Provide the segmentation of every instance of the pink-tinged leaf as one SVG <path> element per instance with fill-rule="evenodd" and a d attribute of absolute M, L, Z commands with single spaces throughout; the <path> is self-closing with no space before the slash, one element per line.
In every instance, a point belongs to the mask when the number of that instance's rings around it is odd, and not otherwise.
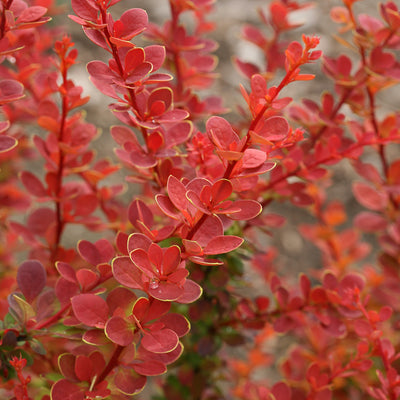
<path fill-rule="evenodd" d="M 221 236 L 224 232 L 223 225 L 219 217 L 214 215 L 209 215 L 211 216 L 207 216 L 202 224 L 196 232 L 191 239 L 198 242 L 200 246 L 205 247 L 211 238 L 209 237 Z"/>
<path fill-rule="evenodd" d="M 161 269 L 161 265 L 163 260 L 163 251 L 160 246 L 155 243 L 152 243 L 149 248 L 147 254 L 147 256 L 151 263 L 159 270 Z"/>
<path fill-rule="evenodd" d="M 147 350 L 153 353 L 166 353 L 175 349 L 176 346 L 178 345 L 179 339 L 176 333 L 169 329 L 162 329 L 162 330 L 151 332 L 145 332 L 142 338 L 141 345 Z"/>
<path fill-rule="evenodd" d="M 131 71 L 133 71 L 144 62 L 145 58 L 145 54 L 143 49 L 139 47 L 137 47 L 128 51 L 125 57 L 125 69 L 126 73 L 130 74 Z"/>
<path fill-rule="evenodd" d="M 21 174 L 21 179 L 22 183 L 28 191 L 31 194 L 37 197 L 45 197 L 47 196 L 47 192 L 44 186 L 40 180 L 33 174 L 27 171 L 23 171 Z"/>
<path fill-rule="evenodd" d="M 186 210 L 188 206 L 189 201 L 186 197 L 186 189 L 184 185 L 176 178 L 171 174 L 168 179 L 167 185 L 168 195 L 171 201 L 178 210 Z"/>
<path fill-rule="evenodd" d="M 116 287 L 109 293 L 106 300 L 109 307 L 110 314 L 113 314 L 116 309 L 119 308 L 125 310 L 131 309 L 134 303 L 137 299 L 137 296 L 130 290 L 124 287 Z"/>
<path fill-rule="evenodd" d="M 120 24 L 115 23 L 114 27 L 115 35 L 116 37 L 121 38 L 125 40 L 129 40 L 140 33 L 145 30 L 148 24 L 148 17 L 146 11 L 142 9 L 137 8 L 133 8 L 124 12 L 119 20 Z"/>
<path fill-rule="evenodd" d="M 107 321 L 105 328 L 105 332 L 108 338 L 113 342 L 121 346 L 127 346 L 132 343 L 134 338 L 133 327 L 128 324 L 123 318 L 118 316 L 114 316 Z"/>
<path fill-rule="evenodd" d="M 232 128 L 228 121 L 221 117 L 214 116 L 209 119 L 206 124 L 206 129 L 211 141 L 214 142 L 217 147 L 222 150 L 228 150 L 230 145 L 230 144 L 239 142 L 239 138 Z"/>
<path fill-rule="evenodd" d="M 149 360 L 149 359 L 161 362 L 165 365 L 168 365 L 178 360 L 181 355 L 183 351 L 183 345 L 179 342 L 176 348 L 170 352 L 166 353 L 153 353 L 149 352 L 142 346 L 141 345 L 138 349 L 138 358 L 142 360 Z"/>
<path fill-rule="evenodd" d="M 86 330 L 82 337 L 82 341 L 88 344 L 94 345 L 97 346 L 102 346 L 107 345 L 110 343 L 109 339 L 105 335 L 103 330 L 95 329 Z"/>
<path fill-rule="evenodd" d="M 278 382 L 271 388 L 271 392 L 275 399 L 278 400 L 290 400 L 292 399 L 292 395 L 290 387 L 285 383 L 283 382 Z"/>
<path fill-rule="evenodd" d="M 370 336 L 372 334 L 373 330 L 370 323 L 365 320 L 355 320 L 354 323 L 354 328 L 355 332 L 358 336 L 362 338 L 366 338 Z"/>
<path fill-rule="evenodd" d="M 85 381 L 89 383 L 91 381 L 93 370 L 93 362 L 89 357 L 82 355 L 78 355 L 75 360 L 75 371 L 77 378 L 81 381 Z"/>
<path fill-rule="evenodd" d="M 166 281 L 161 281 L 159 282 L 151 282 L 147 291 L 149 295 L 161 301 L 174 301 L 179 298 L 184 293 L 184 289 L 176 284 Z"/>
<path fill-rule="evenodd" d="M 0 121 L 0 133 L 2 133 L 6 131 L 10 126 L 10 122 L 6 120 L 7 121 Z"/>
<path fill-rule="evenodd" d="M 152 299 L 148 304 L 148 309 L 147 309 L 145 317 L 142 317 L 142 323 L 147 323 L 151 321 L 155 320 L 159 318 L 170 310 L 171 306 L 171 303 L 157 300 L 156 299 Z"/>
<path fill-rule="evenodd" d="M 145 376 L 157 376 L 162 374 L 166 372 L 167 370 L 165 364 L 159 361 L 153 360 L 148 360 L 138 363 L 133 363 L 132 368 L 138 373 Z"/>
<path fill-rule="evenodd" d="M 188 259 L 194 263 L 199 265 L 210 266 L 218 266 L 223 265 L 223 261 L 217 259 L 203 258 L 205 257 L 195 256 L 189 256 Z"/>
<path fill-rule="evenodd" d="M 191 190 L 188 190 L 186 194 L 187 199 L 197 208 L 201 211 L 206 214 L 211 215 L 211 211 L 209 210 L 208 209 L 195 192 Z"/>
<path fill-rule="evenodd" d="M 8 79 L 4 79 L 0 81 L 0 106 L 6 103 L 14 101 L 19 99 L 23 97 L 24 95 L 23 90 L 24 92 L 24 86 L 19 82 L 14 80 Z"/>
<path fill-rule="evenodd" d="M 150 228 L 153 224 L 153 215 L 150 209 L 143 201 L 139 200 L 134 200 L 130 205 L 128 211 L 128 218 L 132 225 L 137 226 L 137 221 L 143 221 L 144 225 Z"/>
<path fill-rule="evenodd" d="M 27 223 L 27 227 L 34 233 L 38 235 L 44 236 L 49 233 L 51 228 L 54 228 L 56 221 L 56 214 L 54 210 L 50 208 L 46 207 L 43 207 L 36 209 L 29 215 Z"/>
<path fill-rule="evenodd" d="M 181 261 L 181 254 L 179 246 L 174 245 L 166 249 L 163 258 L 162 268 L 162 272 L 164 275 L 168 275 L 172 273 L 178 266 Z"/>
<path fill-rule="evenodd" d="M 212 238 L 209 242 L 204 249 L 204 255 L 213 255 L 227 253 L 236 249 L 243 243 L 243 239 L 236 236 L 226 235 L 218 236 Z"/>
<path fill-rule="evenodd" d="M 98 296 L 90 293 L 86 293 L 75 296 L 71 299 L 72 308 L 77 319 L 84 324 L 92 327 L 103 328 L 108 318 L 109 310 L 108 306 L 105 300 Z"/>
<path fill-rule="evenodd" d="M 31 6 L 22 11 L 22 12 L 17 19 L 16 23 L 19 24 L 19 23 L 23 23 L 35 21 L 39 19 L 46 14 L 47 10 L 45 7 L 39 6 Z"/>
<path fill-rule="evenodd" d="M 141 233 L 134 233 L 128 236 L 127 246 L 129 253 L 134 250 L 139 248 L 144 250 L 147 251 L 152 243 L 153 243 L 151 239 L 145 235 Z"/>
<path fill-rule="evenodd" d="M 214 204 L 217 204 L 227 199 L 232 193 L 233 189 L 232 185 L 230 181 L 226 179 L 220 179 L 212 185 L 211 190 L 212 199 Z"/>
<path fill-rule="evenodd" d="M 184 284 L 184 293 L 175 301 L 178 303 L 184 304 L 188 304 L 193 302 L 197 300 L 201 296 L 203 291 L 201 287 L 196 283 L 190 279 L 186 279 L 185 283 Z"/>
<path fill-rule="evenodd" d="M 91 289 L 96 285 L 99 280 L 99 279 L 98 275 L 93 271 L 88 269 L 81 268 L 83 269 L 79 269 L 76 273 L 76 277 L 79 284 L 83 292 L 87 291 Z"/>
<path fill-rule="evenodd" d="M 190 330 L 190 324 L 189 322 L 183 315 L 175 313 L 170 313 L 163 315 L 159 320 L 159 322 L 161 322 L 166 326 L 164 327 L 174 331 L 178 336 L 178 337 L 182 337 L 186 335 Z"/>
<path fill-rule="evenodd" d="M 144 48 L 146 61 L 150 62 L 153 66 L 153 71 L 155 71 L 159 69 L 163 64 L 165 59 L 166 53 L 165 48 L 164 46 L 156 45 L 152 45 Z"/>
<path fill-rule="evenodd" d="M 76 275 L 75 271 L 70 264 L 63 262 L 56 262 L 56 267 L 59 273 L 62 277 L 70 282 L 77 283 Z"/>
<path fill-rule="evenodd" d="M 279 116 L 275 116 L 267 119 L 261 128 L 256 130 L 256 133 L 270 141 L 275 141 L 282 140 L 289 134 L 290 127 L 287 121 L 284 117 Z"/>
<path fill-rule="evenodd" d="M 104 63 L 100 61 L 92 61 L 87 64 L 87 69 L 93 83 L 102 93 L 112 98 L 119 99 L 119 97 L 116 93 L 114 86 L 114 81 L 116 77 L 115 77 L 113 73 L 108 66 Z"/>
<path fill-rule="evenodd" d="M 160 209 L 163 213 L 171 218 L 176 220 L 180 220 L 182 217 L 181 213 L 176 210 L 174 204 L 173 204 L 168 196 L 162 195 L 158 194 L 160 195 L 156 195 L 155 200 L 156 198 L 156 202 Z"/>
<path fill-rule="evenodd" d="M 135 267 L 131 260 L 129 256 L 121 256 L 113 259 L 112 263 L 112 267 L 114 278 L 121 284 L 130 288 L 135 289 L 142 289 L 141 271 Z"/>
<path fill-rule="evenodd" d="M 118 390 L 126 395 L 134 395 L 140 393 L 143 389 L 146 383 L 147 379 L 146 377 L 138 374 L 130 367 L 128 368 L 120 368 L 116 374 L 114 379 L 114 383 Z"/>
<path fill-rule="evenodd" d="M 144 319 L 147 315 L 150 305 L 150 301 L 149 299 L 144 297 L 140 297 L 135 303 L 132 308 L 132 314 L 140 321 L 144 320 Z"/>
<path fill-rule="evenodd" d="M 251 149 L 246 149 L 241 160 L 242 160 L 243 164 L 242 167 L 245 168 L 256 168 L 260 166 L 266 161 L 267 157 L 266 152 L 262 151 L 263 150 Z"/>
<path fill-rule="evenodd" d="M 145 250 L 141 249 L 135 249 L 130 253 L 130 257 L 133 263 L 132 267 L 135 267 L 144 273 L 147 277 L 151 278 L 154 277 L 154 276 L 156 272 L 151 263 L 149 259 L 149 255 L 148 254 Z"/>
<path fill-rule="evenodd" d="M 387 220 L 381 215 L 373 212 L 363 211 L 356 216 L 354 220 L 354 226 L 366 232 L 375 232 L 385 230 L 387 227 Z"/>
<path fill-rule="evenodd" d="M 234 208 L 240 208 L 241 211 L 226 215 L 231 219 L 236 220 L 249 220 L 254 218 L 259 215 L 262 211 L 262 207 L 257 201 L 251 200 L 238 200 L 233 203 Z"/>
<path fill-rule="evenodd" d="M 77 381 L 78 379 L 75 372 L 75 356 L 69 353 L 65 353 L 60 355 L 58 361 L 59 367 L 61 372 L 64 377 L 71 381 Z"/>
<path fill-rule="evenodd" d="M 9 151 L 16 147 L 18 143 L 17 139 L 14 138 L 6 135 L 1 135 L 0 138 L 0 153 Z"/>
<path fill-rule="evenodd" d="M 187 240 L 188 239 L 183 239 L 182 242 L 185 248 L 185 253 L 191 255 L 202 255 L 203 253 L 202 247 L 195 241 Z"/>
<path fill-rule="evenodd" d="M 73 383 L 65 379 L 61 379 L 55 383 L 52 387 L 50 395 L 52 400 L 84 400 L 86 396 L 85 395 L 85 391 L 81 388 Z"/>
<path fill-rule="evenodd" d="M 93 265 L 98 265 L 101 261 L 101 257 L 100 253 L 95 245 L 90 242 L 86 240 L 80 240 L 78 243 L 78 251 L 80 255 L 84 260 Z"/>
<path fill-rule="evenodd" d="M 38 261 L 34 260 L 29 260 L 24 262 L 19 266 L 17 274 L 17 280 L 18 286 L 29 303 L 33 301 L 41 292 L 45 287 L 47 278 L 45 269 L 42 264 Z"/>
<path fill-rule="evenodd" d="M 381 210 L 387 207 L 387 197 L 388 199 L 387 193 L 383 191 L 379 191 L 367 184 L 360 182 L 358 182 L 353 185 L 353 192 L 358 202 L 365 207 L 372 210 Z"/>
<path fill-rule="evenodd" d="M 93 2 L 88 0 L 72 0 L 71 2 L 72 8 L 76 15 L 77 15 L 82 18 L 93 22 L 97 20 L 98 11 L 97 7 L 95 7 Z"/>

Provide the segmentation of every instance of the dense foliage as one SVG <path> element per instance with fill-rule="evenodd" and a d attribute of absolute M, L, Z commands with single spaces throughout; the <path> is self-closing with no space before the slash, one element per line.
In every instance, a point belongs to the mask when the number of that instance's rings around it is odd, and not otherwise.
<path fill-rule="evenodd" d="M 371 15 L 357 11 L 363 1 L 343 0 L 331 9 L 330 18 L 339 25 L 336 37 L 342 49 L 335 57 L 324 56 L 318 36 L 301 35 L 301 27 L 291 22 L 293 13 L 312 5 L 290 0 L 260 1 L 260 25 L 244 25 L 241 38 L 255 45 L 264 57 L 264 66 L 233 57 L 233 63 L 243 78 L 235 84 L 243 99 L 231 121 L 220 92 L 210 96 L 217 73 L 212 17 L 214 0 L 169 0 L 170 16 L 162 25 L 149 22 L 147 11 L 134 7 L 116 15 L 112 8 L 121 0 L 72 0 L 72 16 L 48 0 L 2 0 L 0 11 L 0 347 L 0 398 L 22 400 L 128 399 L 134 396 L 158 399 L 194 399 L 299 400 L 362 399 L 394 400 L 400 398 L 400 161 L 400 111 L 393 102 L 388 111 L 380 93 L 400 82 L 400 11 L 392 0 L 376 6 Z M 80 59 L 67 30 L 78 23 L 94 48 L 103 50 L 104 60 L 91 60 L 82 72 L 109 101 L 109 109 L 116 122 L 103 135 L 112 135 L 116 157 L 100 158 L 94 148 L 100 128 L 85 120 L 88 98 L 70 76 Z M 282 247 L 274 248 L 265 237 L 275 235 L 286 222 L 318 249 L 318 269 L 309 265 L 281 266 Z M 288 85 L 311 85 L 326 76 L 334 83 L 318 99 L 293 99 L 284 95 Z M 351 170 L 349 181 L 340 183 L 359 205 L 350 208 L 332 190 L 341 178 L 341 165 Z M 309 224 L 297 224 L 276 212 L 282 204 L 309 216 Z M 63 28 L 50 22 L 54 15 L 65 15 Z M 117 171 L 126 175 L 126 185 L 113 178 Z M 135 188 L 137 195 L 127 199 L 125 187 Z M 287 42 L 289 31 L 299 39 Z"/>

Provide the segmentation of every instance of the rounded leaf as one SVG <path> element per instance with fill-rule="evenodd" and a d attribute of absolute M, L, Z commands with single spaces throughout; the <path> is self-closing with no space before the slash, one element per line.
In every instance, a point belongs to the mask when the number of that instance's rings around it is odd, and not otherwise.
<path fill-rule="evenodd" d="M 46 271 L 42 264 L 36 260 L 29 260 L 22 263 L 19 268 L 17 274 L 17 282 L 20 289 L 28 302 L 32 302 L 41 292 L 45 286 L 47 278 Z"/>

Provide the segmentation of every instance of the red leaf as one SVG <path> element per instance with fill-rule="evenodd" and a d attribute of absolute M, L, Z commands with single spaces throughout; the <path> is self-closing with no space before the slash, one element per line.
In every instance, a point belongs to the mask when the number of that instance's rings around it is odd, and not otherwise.
<path fill-rule="evenodd" d="M 266 152 L 260 150 L 254 149 L 246 149 L 241 160 L 242 160 L 242 167 L 245 168 L 255 168 L 260 166 L 266 161 L 267 157 Z"/>
<path fill-rule="evenodd" d="M 289 134 L 290 127 L 287 121 L 284 117 L 276 116 L 266 119 L 261 129 L 255 131 L 258 132 L 256 133 L 270 141 L 275 141 L 282 140 Z"/>
<path fill-rule="evenodd" d="M 241 211 L 226 215 L 231 219 L 236 220 L 249 220 L 254 218 L 259 215 L 262 211 L 262 207 L 257 201 L 251 200 L 238 200 L 233 203 L 234 208 L 240 208 Z"/>
<path fill-rule="evenodd" d="M 188 304 L 193 302 L 199 298 L 202 294 L 202 289 L 198 284 L 193 281 L 187 278 L 184 284 L 184 293 L 175 301 L 178 303 L 184 304 Z"/>
<path fill-rule="evenodd" d="M 147 350 L 153 353 L 167 353 L 175 349 L 176 346 L 178 345 L 179 339 L 176 333 L 169 329 L 162 329 L 162 330 L 151 332 L 146 332 L 143 336 L 141 341 L 141 345 Z"/>
<path fill-rule="evenodd" d="M 22 23 L 36 21 L 46 14 L 47 10 L 45 7 L 39 6 L 31 6 L 22 11 L 22 12 L 17 19 L 16 24 Z"/>
<path fill-rule="evenodd" d="M 179 212 L 175 209 L 174 205 L 168 196 L 162 195 L 158 194 L 160 195 L 156 195 L 155 199 L 157 204 L 162 212 L 166 215 L 173 219 L 178 220 L 180 220 L 182 216 L 180 212 Z"/>
<path fill-rule="evenodd" d="M 382 191 L 378 191 L 374 188 L 367 184 L 360 182 L 358 182 L 353 185 L 353 192 L 355 196 L 359 203 L 369 209 L 374 210 L 380 210 L 384 209 L 387 205 L 387 194 Z"/>
<path fill-rule="evenodd" d="M 285 383 L 283 382 L 278 382 L 271 388 L 271 392 L 276 400 L 290 400 L 292 399 L 292 395 L 290 387 Z"/>
<path fill-rule="evenodd" d="M 33 174 L 32 173 L 27 171 L 23 171 L 21 174 L 21 180 L 23 184 L 30 194 L 31 194 L 37 197 L 45 197 L 47 196 L 47 192 L 44 186 L 40 180 Z"/>
<path fill-rule="evenodd" d="M 236 249 L 243 243 L 244 239 L 240 238 L 236 236 L 226 235 L 218 236 L 212 238 L 208 243 L 204 249 L 204 254 L 209 255 L 213 255 L 227 253 Z"/>
<path fill-rule="evenodd" d="M 114 278 L 121 284 L 130 288 L 137 289 L 142 289 L 141 271 L 136 268 L 129 256 L 121 256 L 115 258 L 112 262 L 112 267 Z"/>
<path fill-rule="evenodd" d="M 109 313 L 109 309 L 107 303 L 100 297 L 93 294 L 87 293 L 74 296 L 71 300 L 72 308 L 77 319 L 84 324 L 92 327 L 103 328 L 108 318 Z"/>
<path fill-rule="evenodd" d="M 70 382 L 65 379 L 61 379 L 55 383 L 52 387 L 51 392 L 51 400 L 84 400 L 86 396 L 83 389 L 73 383 Z"/>
<path fill-rule="evenodd" d="M 115 36 L 125 40 L 129 40 L 140 33 L 145 30 L 148 24 L 148 17 L 146 11 L 142 9 L 137 8 L 133 8 L 124 12 L 121 16 L 120 20 L 115 22 L 114 26 Z"/>
<path fill-rule="evenodd" d="M 146 383 L 147 379 L 146 377 L 138 374 L 130 367 L 129 369 L 124 368 L 120 368 L 117 373 L 114 379 L 114 383 L 119 391 L 126 395 L 132 395 L 137 394 L 142 391 Z"/>
<path fill-rule="evenodd" d="M 149 294 L 156 299 L 163 301 L 173 301 L 177 299 L 181 296 L 183 292 L 183 288 L 174 283 L 166 281 L 161 281 L 159 282 L 152 282 L 147 290 Z"/>
<path fill-rule="evenodd" d="M 155 71 L 159 69 L 163 65 L 165 58 L 166 53 L 165 48 L 164 46 L 156 45 L 149 45 L 151 46 L 147 46 L 144 48 L 145 54 L 145 59 L 151 63 L 153 67 L 153 71 Z"/>
<path fill-rule="evenodd" d="M 228 121 L 221 117 L 213 116 L 207 121 L 206 126 L 207 132 L 210 138 L 220 150 L 229 150 L 230 143 L 235 143 L 239 142 L 239 138 L 232 128 Z"/>
<path fill-rule="evenodd" d="M 170 313 L 163 315 L 159 320 L 159 322 L 161 322 L 166 326 L 164 327 L 174 331 L 178 336 L 178 337 L 182 337 L 186 335 L 190 330 L 190 324 L 189 322 L 183 315 L 174 313 Z"/>
<path fill-rule="evenodd" d="M 38 261 L 34 260 L 29 260 L 24 262 L 19 266 L 17 274 L 17 282 L 20 289 L 28 302 L 32 302 L 41 292 L 45 286 L 47 278 L 45 269 L 42 264 Z"/>
<path fill-rule="evenodd" d="M 115 343 L 121 346 L 127 346 L 132 343 L 134 337 L 133 328 L 123 318 L 118 316 L 115 316 L 107 321 L 105 328 L 105 332 L 108 338 Z"/>
<path fill-rule="evenodd" d="M 387 221 L 382 215 L 372 212 L 365 211 L 361 212 L 355 217 L 354 222 L 355 227 L 362 230 L 366 232 L 375 232 L 385 230 L 387 226 Z"/>
<path fill-rule="evenodd" d="M 24 95 L 23 90 L 24 92 L 24 86 L 19 82 L 14 80 L 8 79 L 4 79 L 0 81 L 0 106 L 6 103 L 14 101 L 19 99 L 23 97 Z"/>
<path fill-rule="evenodd" d="M 77 377 L 80 381 L 83 381 L 90 382 L 92 377 L 93 371 L 93 362 L 89 357 L 82 355 L 78 355 L 75 360 L 75 373 Z"/>
<path fill-rule="evenodd" d="M 73 11 L 80 17 L 82 18 L 93 22 L 97 20 L 98 9 L 95 7 L 93 2 L 86 0 L 72 0 L 71 3 Z"/>
<path fill-rule="evenodd" d="M 197 241 L 199 245 L 203 247 L 206 246 L 210 239 L 210 237 L 221 236 L 224 232 L 223 226 L 221 221 L 218 216 L 213 215 L 209 215 L 211 216 L 207 216 L 203 223 L 193 236 L 192 240 Z"/>
<path fill-rule="evenodd" d="M 15 138 L 9 136 L 3 135 L 1 135 L 0 138 L 0 153 L 12 150 L 13 148 L 17 146 L 18 142 Z"/>
<path fill-rule="evenodd" d="M 232 185 L 230 181 L 225 179 L 220 179 L 212 185 L 211 190 L 212 199 L 214 204 L 217 204 L 223 201 L 229 197 L 232 193 L 233 189 Z"/>
<path fill-rule="evenodd" d="M 101 258 L 100 253 L 95 245 L 90 242 L 86 240 L 80 240 L 78 243 L 78 251 L 80 255 L 84 260 L 93 265 L 97 265 L 101 262 Z"/>
<path fill-rule="evenodd" d="M 142 375 L 147 376 L 155 376 L 160 375 L 166 372 L 168 370 L 167 369 L 164 363 L 158 361 L 152 360 L 147 360 L 142 362 L 133 364 L 132 367 L 136 372 Z"/>
<path fill-rule="evenodd" d="M 171 201 L 178 210 L 186 210 L 188 206 L 189 201 L 186 197 L 186 189 L 184 185 L 177 178 L 172 175 L 170 175 L 168 179 L 167 185 L 168 195 Z"/>

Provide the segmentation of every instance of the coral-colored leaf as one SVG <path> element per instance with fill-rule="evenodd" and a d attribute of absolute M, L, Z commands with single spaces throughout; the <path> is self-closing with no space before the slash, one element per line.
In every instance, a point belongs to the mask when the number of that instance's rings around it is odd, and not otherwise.
<path fill-rule="evenodd" d="M 202 294 L 202 288 L 195 282 L 187 278 L 184 284 L 184 293 L 175 301 L 178 303 L 186 304 L 191 303 L 197 300 Z"/>
<path fill-rule="evenodd" d="M 353 185 L 353 192 L 355 196 L 359 203 L 369 209 L 374 210 L 382 210 L 387 204 L 387 194 L 383 191 L 379 191 L 367 184 L 362 182 L 358 182 Z"/>
<path fill-rule="evenodd" d="M 142 338 L 141 345 L 147 350 L 153 353 L 166 353 L 171 351 L 178 345 L 179 339 L 176 333 L 169 329 L 163 329 L 159 331 L 149 332 L 145 333 Z"/>
<path fill-rule="evenodd" d="M 18 143 L 17 139 L 14 138 L 6 135 L 1 135 L 0 138 L 0 153 L 3 152 L 9 151 L 16 147 Z"/>
<path fill-rule="evenodd" d="M 19 99 L 23 97 L 24 96 L 23 89 L 24 91 L 24 86 L 19 82 L 14 80 L 8 79 L 4 79 L 0 81 L 0 106 L 6 103 L 14 101 Z"/>
<path fill-rule="evenodd" d="M 113 259 L 112 264 L 112 269 L 114 277 L 117 281 L 123 285 L 133 289 L 142 289 L 141 271 L 136 268 L 129 256 L 120 256 Z"/>
<path fill-rule="evenodd" d="M 108 338 L 115 343 L 121 346 L 127 346 L 133 342 L 134 336 L 132 327 L 129 326 L 128 322 L 121 317 L 117 316 L 114 316 L 107 321 L 105 328 L 105 332 Z"/>
<path fill-rule="evenodd" d="M 239 138 L 237 134 L 233 130 L 231 126 L 228 121 L 221 117 L 214 116 L 209 119 L 206 124 L 207 132 L 210 138 L 220 150 L 228 150 L 231 143 L 239 142 Z"/>
<path fill-rule="evenodd" d="M 242 210 L 231 214 L 227 214 L 228 217 L 234 220 L 249 220 L 254 218 L 260 214 L 262 210 L 262 206 L 258 202 L 254 200 L 238 200 L 233 203 L 234 208 L 239 208 Z"/>
<path fill-rule="evenodd" d="M 130 367 L 129 369 L 125 368 L 118 370 L 114 379 L 114 383 L 119 391 L 126 395 L 132 395 L 137 394 L 142 391 L 146 383 L 147 379 L 146 377 L 138 374 Z"/>
<path fill-rule="evenodd" d="M 84 400 L 86 396 L 83 389 L 71 382 L 65 379 L 61 379 L 55 383 L 52 387 L 50 395 L 52 400 Z"/>
<path fill-rule="evenodd" d="M 22 12 L 17 19 L 16 23 L 19 24 L 19 23 L 23 23 L 35 21 L 39 19 L 46 14 L 47 10 L 45 7 L 39 6 L 31 6 L 22 11 Z"/>
<path fill-rule="evenodd" d="M 168 194 L 171 201 L 177 209 L 182 210 L 186 210 L 188 206 L 189 201 L 186 197 L 186 188 L 177 178 L 172 175 L 170 175 L 168 179 L 167 186 Z"/>
<path fill-rule="evenodd" d="M 101 258 L 100 253 L 95 245 L 90 242 L 86 240 L 80 240 L 78 243 L 78 251 L 80 255 L 84 260 L 93 265 L 97 265 L 101 262 Z"/>
<path fill-rule="evenodd" d="M 103 328 L 108 318 L 109 310 L 108 306 L 105 300 L 98 296 L 90 293 L 86 293 L 75 296 L 71 299 L 72 308 L 77 319 L 84 324 L 92 327 Z"/>
<path fill-rule="evenodd" d="M 125 40 L 129 40 L 140 33 L 147 28 L 148 21 L 148 17 L 146 11 L 142 9 L 137 8 L 133 8 L 124 12 L 119 20 L 121 24 L 115 24 L 114 28 L 115 30 L 115 36 L 122 38 Z"/>
<path fill-rule="evenodd" d="M 138 373 L 145 376 L 157 376 L 162 374 L 166 372 L 167 370 L 165 364 L 159 361 L 153 360 L 148 360 L 138 363 L 132 364 L 132 368 Z"/>
<path fill-rule="evenodd" d="M 178 336 L 178 337 L 182 337 L 186 335 L 190 330 L 190 324 L 189 322 L 183 315 L 175 313 L 169 313 L 164 315 L 158 320 L 164 324 L 165 328 L 167 328 L 174 331 Z"/>
<path fill-rule="evenodd" d="M 23 184 L 30 194 L 31 194 L 37 197 L 45 197 L 47 196 L 47 192 L 44 186 L 40 180 L 33 174 L 32 173 L 27 171 L 23 171 L 21 174 L 21 180 Z"/>
<path fill-rule="evenodd" d="M 29 260 L 24 262 L 19 266 L 17 274 L 17 282 L 20 289 L 28 302 L 32 302 L 40 293 L 43 289 L 45 287 L 47 278 L 46 274 L 46 270 L 40 262 L 36 260 Z"/>
<path fill-rule="evenodd" d="M 224 235 L 218 236 L 212 238 L 208 243 L 204 249 L 204 254 L 209 255 L 213 255 L 227 253 L 236 249 L 242 244 L 244 240 L 240 237 L 228 235 Z"/>

